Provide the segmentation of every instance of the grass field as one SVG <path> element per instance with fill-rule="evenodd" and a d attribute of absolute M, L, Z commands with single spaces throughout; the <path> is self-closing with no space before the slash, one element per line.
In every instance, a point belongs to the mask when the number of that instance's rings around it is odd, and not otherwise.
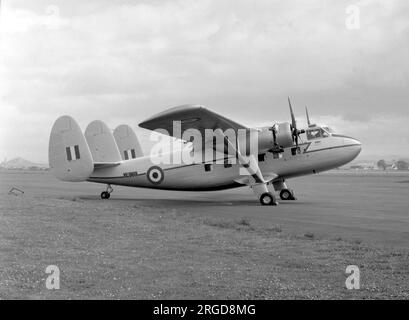
<path fill-rule="evenodd" d="M 99 194 L 105 186 L 86 183 L 74 184 L 59 182 L 48 173 L 0 172 L 0 298 L 5 299 L 196 299 L 363 299 L 392 298 L 409 299 L 409 212 L 408 207 L 409 175 L 402 174 L 330 173 L 289 181 L 299 199 L 295 202 L 280 203 L 279 207 L 262 207 L 247 188 L 207 193 L 169 192 L 116 187 L 111 199 L 107 201 L 99 200 Z M 345 286 L 347 265 L 358 265 L 361 275 L 361 290 L 347 290 Z M 61 272 L 60 290 L 48 290 L 45 286 L 47 265 L 57 265 Z M 13 185 L 26 191 L 23 195 L 8 195 L 8 191 Z"/>

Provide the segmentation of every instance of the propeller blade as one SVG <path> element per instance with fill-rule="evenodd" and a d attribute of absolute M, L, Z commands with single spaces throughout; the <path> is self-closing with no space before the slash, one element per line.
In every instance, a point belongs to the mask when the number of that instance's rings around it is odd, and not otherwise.
<path fill-rule="evenodd" d="M 307 106 L 305 106 L 307 120 L 308 127 L 309 126 L 311 125 L 309 117 L 308 110 Z"/>
<path fill-rule="evenodd" d="M 293 129 L 297 129 L 297 127 L 295 118 L 292 107 L 291 102 L 289 97 L 288 96 L 288 101 L 291 115 L 292 125 Z"/>
<path fill-rule="evenodd" d="M 298 149 L 298 139 L 299 131 L 298 131 L 296 122 L 294 114 L 291 103 L 290 99 L 288 96 L 288 100 L 291 116 L 292 123 L 292 127 L 293 143 L 294 141 Z"/>

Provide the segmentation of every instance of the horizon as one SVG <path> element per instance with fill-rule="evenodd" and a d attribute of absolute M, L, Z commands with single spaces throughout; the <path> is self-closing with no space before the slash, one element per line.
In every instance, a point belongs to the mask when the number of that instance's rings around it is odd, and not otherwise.
<path fill-rule="evenodd" d="M 402 160 L 405 161 L 409 161 L 409 156 L 407 156 L 391 155 L 383 157 L 377 156 L 373 155 L 375 156 L 370 156 L 363 158 L 359 156 L 355 159 L 346 165 L 343 166 L 345 166 L 357 163 L 368 162 L 372 162 L 376 164 L 377 161 L 384 160 L 387 162 L 390 161 L 398 161 Z M 2 159 L 0 159 L 0 165 L 6 162 L 7 162 L 20 159 L 26 161 L 30 162 L 34 164 L 43 165 L 47 164 L 48 166 L 48 160 L 43 161 L 27 158 L 21 156 L 9 157 L 8 158 L 7 156 Z"/>

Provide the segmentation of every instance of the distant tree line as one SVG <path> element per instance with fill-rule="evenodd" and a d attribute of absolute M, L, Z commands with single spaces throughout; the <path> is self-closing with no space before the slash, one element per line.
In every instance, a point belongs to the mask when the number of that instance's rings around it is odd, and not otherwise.
<path fill-rule="evenodd" d="M 399 160 L 391 164 L 389 164 L 384 160 L 382 159 L 377 162 L 377 167 L 382 170 L 387 170 L 385 169 L 390 168 L 398 170 L 409 170 L 409 163 L 403 160 Z"/>

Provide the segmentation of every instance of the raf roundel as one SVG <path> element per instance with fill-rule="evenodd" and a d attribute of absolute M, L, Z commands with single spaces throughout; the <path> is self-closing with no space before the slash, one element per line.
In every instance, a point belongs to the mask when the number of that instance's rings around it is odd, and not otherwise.
<path fill-rule="evenodd" d="M 159 184 L 163 181 L 164 177 L 164 173 L 162 169 L 161 168 L 157 166 L 154 166 L 148 169 L 147 176 L 148 180 L 153 184 Z"/>

